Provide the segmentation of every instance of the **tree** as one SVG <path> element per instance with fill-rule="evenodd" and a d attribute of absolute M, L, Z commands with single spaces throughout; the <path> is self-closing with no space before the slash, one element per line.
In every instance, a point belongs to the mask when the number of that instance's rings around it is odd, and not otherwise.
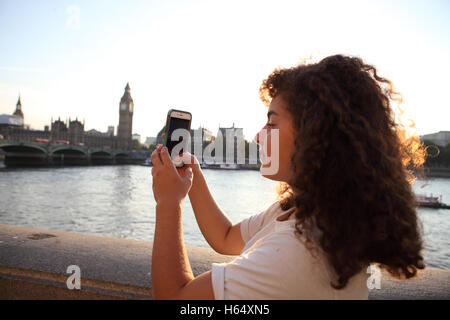
<path fill-rule="evenodd" d="M 140 140 L 134 139 L 132 141 L 132 145 L 134 150 L 141 151 L 142 149 L 142 147 L 139 141 Z"/>

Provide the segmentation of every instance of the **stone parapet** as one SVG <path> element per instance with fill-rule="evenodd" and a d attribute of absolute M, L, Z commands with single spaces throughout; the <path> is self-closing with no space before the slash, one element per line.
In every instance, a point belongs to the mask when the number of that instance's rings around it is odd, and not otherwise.
<path fill-rule="evenodd" d="M 0 224 L 0 299 L 152 299 L 151 284 L 151 266 L 152 246 L 151 242 L 48 230 Z M 419 272 L 419 276 L 413 279 L 402 281 L 390 278 L 386 273 L 382 272 L 381 289 L 371 289 L 369 299 L 450 299 L 450 271 L 428 268 Z M 187 247 L 187 252 L 195 276 L 211 269 L 211 263 L 231 261 L 234 257 L 217 254 L 210 248 Z M 66 272 L 71 265 L 79 266 L 81 274 L 81 289 L 68 289 L 67 280 L 73 274 Z"/>

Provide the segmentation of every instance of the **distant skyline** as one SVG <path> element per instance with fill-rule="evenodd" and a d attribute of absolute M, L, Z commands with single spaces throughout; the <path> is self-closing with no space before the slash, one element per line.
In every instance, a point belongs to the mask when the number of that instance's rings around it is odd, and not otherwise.
<path fill-rule="evenodd" d="M 192 128 L 205 127 L 215 135 L 219 127 L 243 127 L 246 140 L 251 140 L 265 123 L 267 110 L 259 100 L 258 89 L 262 81 L 275 67 L 290 67 L 309 57 L 316 61 L 333 54 L 345 54 L 360 57 L 377 68 L 380 75 L 391 80 L 403 97 L 404 120 L 413 119 L 416 127 L 415 133 L 421 135 L 450 129 L 450 102 L 447 95 L 449 83 L 447 76 L 450 72 L 450 1 L 371 1 L 367 0 L 349 1 L 151 1 L 145 0 L 123 1 L 101 0 L 92 1 L 0 0 L 0 114 L 13 114 L 20 93 L 25 122 L 34 129 L 43 130 L 52 118 L 85 120 L 85 130 L 95 129 L 104 132 L 112 125 L 117 129 L 119 118 L 119 102 L 128 81 L 135 106 L 132 132 L 141 135 L 143 142 L 147 136 L 155 136 L 164 125 L 167 112 L 170 108 L 187 110 L 193 114 Z"/>

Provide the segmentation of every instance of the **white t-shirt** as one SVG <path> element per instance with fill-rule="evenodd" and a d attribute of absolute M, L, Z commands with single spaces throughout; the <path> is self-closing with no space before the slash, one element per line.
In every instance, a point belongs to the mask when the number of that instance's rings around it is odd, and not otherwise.
<path fill-rule="evenodd" d="M 242 238 L 246 244 L 240 255 L 232 261 L 227 263 L 212 263 L 212 282 L 215 299 L 219 300 L 228 299 L 334 299 L 368 299 L 367 280 L 369 276 L 365 268 L 358 274 L 350 278 L 345 288 L 337 290 L 330 285 L 331 281 L 336 279 L 336 274 L 320 249 L 313 256 L 295 232 L 295 222 L 294 207 L 283 212 L 278 201 L 269 206 L 267 210 L 243 220 L 240 225 Z M 290 215 L 288 220 L 278 221 L 277 217 Z M 312 236 L 316 238 L 318 234 L 316 231 Z"/>

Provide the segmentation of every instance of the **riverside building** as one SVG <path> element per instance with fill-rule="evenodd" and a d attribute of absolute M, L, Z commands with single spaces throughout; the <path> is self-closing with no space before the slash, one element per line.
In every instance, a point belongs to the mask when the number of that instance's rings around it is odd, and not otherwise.
<path fill-rule="evenodd" d="M 119 124 L 117 128 L 117 136 L 114 135 L 114 127 L 110 126 L 105 134 L 94 129 L 85 132 L 85 122 L 77 119 L 63 121 L 59 118 L 53 122 L 53 117 L 50 126 L 45 126 L 44 130 L 32 130 L 27 126 L 24 125 L 24 116 L 20 96 L 16 105 L 16 109 L 12 115 L 0 115 L 0 136 L 5 140 L 13 142 L 25 142 L 44 143 L 63 144 L 108 149 L 131 150 L 133 145 L 132 142 L 132 127 L 134 108 L 134 103 L 131 96 L 129 83 L 126 84 L 125 91 L 119 103 Z"/>

